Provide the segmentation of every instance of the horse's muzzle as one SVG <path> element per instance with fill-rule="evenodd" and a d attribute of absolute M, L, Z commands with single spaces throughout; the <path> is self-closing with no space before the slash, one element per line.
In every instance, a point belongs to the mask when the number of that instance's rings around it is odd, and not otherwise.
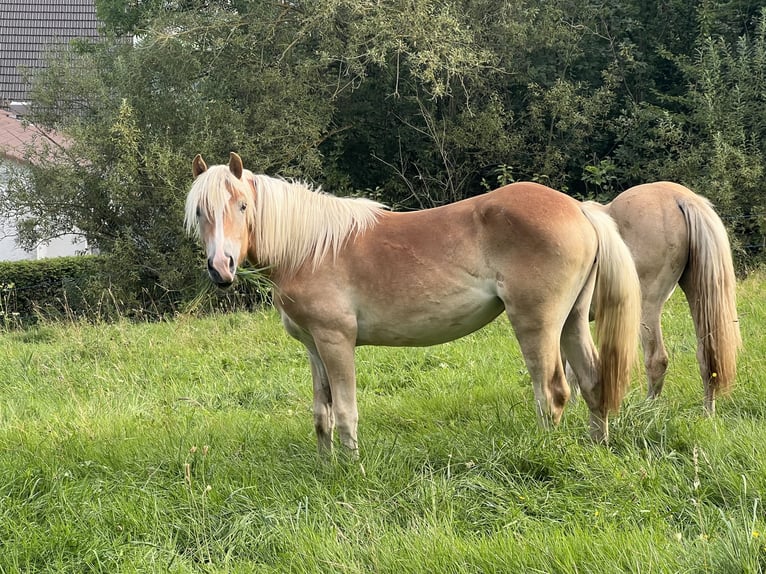
<path fill-rule="evenodd" d="M 236 263 L 233 257 L 229 256 L 217 258 L 212 257 L 208 258 L 207 263 L 208 272 L 211 279 L 218 287 L 224 289 L 230 287 L 233 283 L 236 272 Z"/>

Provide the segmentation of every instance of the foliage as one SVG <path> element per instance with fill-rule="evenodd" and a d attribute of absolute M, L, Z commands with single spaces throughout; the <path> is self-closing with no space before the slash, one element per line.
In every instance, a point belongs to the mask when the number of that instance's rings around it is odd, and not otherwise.
<path fill-rule="evenodd" d="M 629 186 L 657 179 L 675 179 L 712 198 L 732 231 L 742 267 L 755 265 L 763 250 L 764 76 L 766 14 L 751 2 L 697 3 L 685 1 L 597 3 L 573 0 L 547 2 L 471 0 L 460 2 L 413 0 L 407 3 L 346 0 L 265 3 L 248 0 L 188 0 L 158 1 L 97 0 L 105 32 L 97 44 L 78 43 L 53 56 L 49 68 L 34 78 L 35 123 L 66 133 L 70 146 L 30 152 L 31 175 L 14 179 L 0 202 L 5 212 L 25 214 L 20 235 L 29 243 L 76 228 L 114 262 L 111 283 L 120 298 L 139 306 L 152 299 L 174 308 L 194 296 L 200 248 L 183 235 L 181 221 L 191 158 L 200 151 L 210 163 L 220 163 L 235 149 L 253 171 L 311 180 L 336 194 L 376 193 L 376 198 L 400 209 L 430 207 L 481 193 L 497 183 L 523 179 L 543 182 L 575 196 L 606 201 Z"/>
<path fill-rule="evenodd" d="M 153 319 L 182 312 L 190 314 L 252 310 L 269 302 L 269 282 L 256 270 L 246 268 L 240 270 L 238 282 L 230 289 L 223 291 L 212 286 L 209 280 L 200 272 L 193 286 L 195 296 L 180 306 L 172 306 L 165 300 L 152 298 L 152 293 L 142 292 L 144 299 L 137 307 L 135 300 L 126 301 L 119 298 L 120 290 L 114 287 L 114 278 L 120 276 L 114 272 L 115 259 L 111 256 L 74 256 L 24 261 L 0 262 L 0 329 L 27 328 L 39 322 L 57 319 L 98 322 L 125 318 L 138 319 Z"/>
<path fill-rule="evenodd" d="M 762 383 L 766 366 L 766 283 L 757 276 L 740 285 L 743 336 L 747 342 L 733 395 L 719 402 L 715 419 L 703 417 L 693 329 L 681 292 L 669 302 L 664 323 L 670 354 L 670 372 L 662 398 L 646 403 L 639 375 L 620 416 L 614 418 L 609 448 L 587 441 L 588 410 L 582 401 L 567 408 L 561 428 L 545 431 L 537 427 L 531 387 L 506 319 L 462 340 L 437 347 L 417 349 L 362 348 L 357 351 L 361 452 L 359 464 L 341 459 L 324 465 L 317 458 L 311 411 L 311 386 L 308 363 L 301 345 L 286 336 L 274 311 L 155 322 L 40 324 L 29 330 L 0 333 L 5 358 L 0 365 L 0 513 L 0 570 L 32 572 L 453 572 L 710 572 L 766 572 L 764 497 L 766 490 L 766 388 Z"/>
<path fill-rule="evenodd" d="M 95 256 L 72 256 L 30 261 L 0 262 L 0 310 L 3 326 L 7 327 L 28 324 L 35 321 L 42 314 L 54 314 L 78 317 L 85 315 L 91 304 L 84 300 L 82 294 L 92 277 L 96 276 L 103 271 L 103 261 Z"/>
<path fill-rule="evenodd" d="M 690 153 L 689 167 L 694 166 L 699 187 L 715 202 L 737 237 L 740 260 L 749 255 L 762 253 L 766 210 L 766 184 L 764 176 L 764 162 L 766 156 L 766 8 L 761 11 L 751 35 L 742 36 L 730 44 L 721 38 L 708 38 L 700 45 L 698 56 L 691 66 L 696 82 L 689 94 L 694 112 L 690 120 L 698 136 Z"/>
<path fill-rule="evenodd" d="M 117 298 L 138 307 L 153 301 L 170 308 L 193 295 L 188 293 L 198 274 L 197 246 L 182 234 L 182 206 L 190 178 L 190 159 L 199 151 L 212 158 L 223 157 L 234 147 L 248 157 L 262 158 L 262 167 L 251 162 L 248 167 L 266 172 L 277 157 L 293 156 L 302 168 L 295 172 L 307 175 L 317 171 L 317 154 L 304 142 L 319 138 L 324 124 L 321 101 L 308 100 L 309 77 L 297 77 L 290 68 L 252 57 L 249 39 L 269 34 L 271 16 L 246 21 L 222 11 L 191 12 L 174 17 L 172 23 L 158 20 L 135 47 L 119 42 L 78 47 L 70 56 L 75 61 L 68 76 L 53 65 L 37 79 L 34 101 L 40 104 L 38 121 L 67 133 L 72 144 L 65 149 L 51 149 L 35 157 L 27 176 L 13 178 L 3 200 L 10 212 L 24 213 L 20 238 L 27 244 L 76 226 L 93 246 L 113 260 L 109 281 Z M 250 77 L 259 77 L 260 86 L 251 86 Z M 268 105 L 264 93 L 274 98 Z M 56 95 L 67 94 L 66 102 Z"/>

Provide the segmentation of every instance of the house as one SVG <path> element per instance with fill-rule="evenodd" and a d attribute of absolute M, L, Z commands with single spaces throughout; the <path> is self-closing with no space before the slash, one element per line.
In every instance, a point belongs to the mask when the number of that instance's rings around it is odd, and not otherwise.
<path fill-rule="evenodd" d="M 15 169 L 23 169 L 26 148 L 48 137 L 62 143 L 56 134 L 46 133 L 22 120 L 29 101 L 29 76 L 45 65 L 45 57 L 48 50 L 76 39 L 98 37 L 98 22 L 93 0 L 0 0 L 0 193 L 4 192 L 10 172 Z M 0 214 L 0 260 L 35 259 L 43 257 L 78 254 L 87 251 L 87 246 L 78 235 L 60 237 L 40 245 L 34 251 L 24 251 L 17 246 L 15 238 L 15 222 Z"/>
<path fill-rule="evenodd" d="M 56 143 L 64 143 L 58 135 L 45 132 L 32 125 L 26 124 L 15 114 L 5 110 L 0 110 L 0 193 L 3 193 L 12 172 L 24 169 L 26 148 L 30 145 L 37 145 L 41 140 L 49 139 Z M 24 250 L 17 245 L 15 222 L 0 212 L 0 260 L 8 261 L 73 255 L 88 252 L 88 245 L 81 236 L 75 234 L 65 235 L 37 245 L 34 250 Z"/>

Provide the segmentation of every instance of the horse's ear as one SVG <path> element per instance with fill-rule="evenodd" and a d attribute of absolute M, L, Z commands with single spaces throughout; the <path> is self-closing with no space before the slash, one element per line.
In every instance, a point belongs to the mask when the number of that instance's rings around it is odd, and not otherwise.
<path fill-rule="evenodd" d="M 229 168 L 232 173 L 237 179 L 241 179 L 243 171 L 243 164 L 241 159 L 238 154 L 234 152 L 230 152 L 230 157 Z"/>
<path fill-rule="evenodd" d="M 192 173 L 195 178 L 199 176 L 203 172 L 207 171 L 207 166 L 200 154 L 197 154 L 193 160 L 192 165 Z"/>

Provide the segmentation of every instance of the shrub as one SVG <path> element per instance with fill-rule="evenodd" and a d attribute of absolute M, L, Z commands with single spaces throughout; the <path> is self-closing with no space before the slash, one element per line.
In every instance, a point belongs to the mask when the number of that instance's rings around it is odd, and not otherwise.
<path fill-rule="evenodd" d="M 112 257 L 100 255 L 64 257 L 31 261 L 0 262 L 0 328 L 22 327 L 36 323 L 42 317 L 49 319 L 83 319 L 91 321 L 112 320 L 123 318 L 134 320 L 154 320 L 179 313 L 205 314 L 241 310 L 251 310 L 269 301 L 269 282 L 258 271 L 248 268 L 239 270 L 237 283 L 230 289 L 223 291 L 214 287 L 202 271 L 184 292 L 167 293 L 163 296 L 158 286 L 126 286 L 120 283 L 121 277 Z"/>
<path fill-rule="evenodd" d="M 98 256 L 73 256 L 29 261 L 0 262 L 0 316 L 4 325 L 23 325 L 35 322 L 41 313 L 46 314 L 83 316 L 92 309 L 92 302 L 87 300 L 85 287 L 89 280 L 99 274 L 102 268 L 102 259 Z"/>

